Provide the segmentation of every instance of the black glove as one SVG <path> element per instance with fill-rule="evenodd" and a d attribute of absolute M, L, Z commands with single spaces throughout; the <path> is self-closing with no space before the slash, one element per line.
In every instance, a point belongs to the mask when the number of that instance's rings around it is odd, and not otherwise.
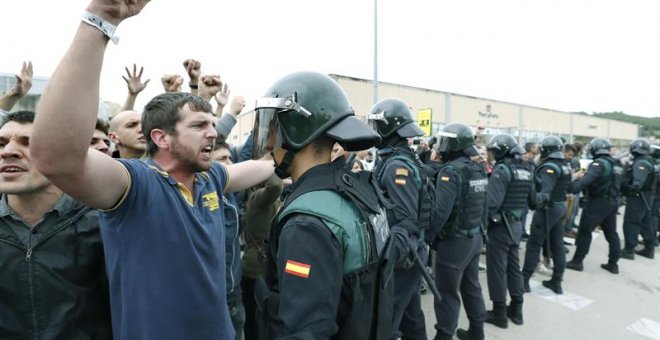
<path fill-rule="evenodd" d="M 393 241 L 394 245 L 397 250 L 396 256 L 397 262 L 397 268 L 401 268 L 406 269 L 410 268 L 414 264 L 411 252 L 413 251 L 417 251 L 418 243 L 417 237 L 411 235 L 406 229 L 399 226 L 396 226 L 390 229 L 390 237 L 394 237 Z"/>

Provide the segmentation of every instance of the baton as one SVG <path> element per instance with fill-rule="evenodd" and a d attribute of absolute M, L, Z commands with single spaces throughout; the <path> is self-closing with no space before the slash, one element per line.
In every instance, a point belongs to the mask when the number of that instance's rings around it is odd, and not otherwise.
<path fill-rule="evenodd" d="M 427 271 L 425 266 L 415 249 L 411 249 L 411 253 L 417 266 L 420 270 L 428 286 L 435 298 L 437 302 L 441 302 L 442 299 L 440 294 L 436 287 L 434 282 Z"/>
<path fill-rule="evenodd" d="M 640 191 L 639 193 L 648 212 L 652 210 L 645 196 L 644 197 L 644 193 Z"/>
<path fill-rule="evenodd" d="M 514 242 L 516 242 L 513 236 L 511 228 L 509 223 L 504 213 L 500 213 L 503 221 L 504 221 L 504 223 L 509 235 Z"/>

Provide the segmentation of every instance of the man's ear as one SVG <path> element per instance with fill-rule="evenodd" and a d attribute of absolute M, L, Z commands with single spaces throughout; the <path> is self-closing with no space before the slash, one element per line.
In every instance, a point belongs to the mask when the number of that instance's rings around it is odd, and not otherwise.
<path fill-rule="evenodd" d="M 159 150 L 160 149 L 169 149 L 169 136 L 166 131 L 165 131 L 161 129 L 153 129 L 150 133 L 150 137 L 153 142 L 155 143 Z"/>
<path fill-rule="evenodd" d="M 108 136 L 112 143 L 114 143 L 116 145 L 121 145 L 121 141 L 120 140 L 116 134 L 115 132 L 110 132 L 109 131 Z"/>

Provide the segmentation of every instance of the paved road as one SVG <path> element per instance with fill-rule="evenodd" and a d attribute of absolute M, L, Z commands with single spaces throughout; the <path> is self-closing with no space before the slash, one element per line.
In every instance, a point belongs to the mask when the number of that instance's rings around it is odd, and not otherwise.
<path fill-rule="evenodd" d="M 639 256 L 633 261 L 623 259 L 619 261 L 620 275 L 614 275 L 600 268 L 600 264 L 607 262 L 607 243 L 601 231 L 593 241 L 590 252 L 584 262 L 585 270 L 581 272 L 566 270 L 563 284 L 564 296 L 558 296 L 539 285 L 541 280 L 547 280 L 549 276 L 535 274 L 532 278 L 532 294 L 525 294 L 524 317 L 524 325 L 518 326 L 510 322 L 508 329 L 501 329 L 489 324 L 485 325 L 486 339 L 536 339 L 540 340 L 587 339 L 607 340 L 612 339 L 660 339 L 660 248 L 656 248 L 655 260 L 650 260 Z M 432 296 L 430 292 L 422 296 L 422 305 L 426 318 L 427 332 L 430 340 L 435 335 Z M 480 273 L 480 279 L 487 309 L 493 308 L 487 292 L 486 273 Z M 467 328 L 468 321 L 462 309 L 458 327 Z M 623 241 L 622 225 L 623 215 L 623 208 L 618 219 L 618 229 L 619 235 Z M 566 256 L 569 261 L 572 257 L 574 246 L 568 246 L 571 252 Z M 523 262 L 525 245 L 522 244 L 520 258 Z M 628 328 L 639 329 L 637 333 Z M 480 262 L 485 263 L 485 256 Z M 540 286 L 534 287 L 534 282 Z M 639 335 L 645 332 L 647 336 Z"/>

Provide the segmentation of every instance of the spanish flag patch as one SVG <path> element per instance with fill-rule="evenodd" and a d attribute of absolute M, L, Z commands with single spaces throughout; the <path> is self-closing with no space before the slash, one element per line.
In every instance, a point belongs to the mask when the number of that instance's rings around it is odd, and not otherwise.
<path fill-rule="evenodd" d="M 407 169 L 405 168 L 397 168 L 395 174 L 397 176 L 405 176 L 407 177 L 409 173 Z"/>
<path fill-rule="evenodd" d="M 405 185 L 406 183 L 406 179 L 404 178 L 396 178 L 395 180 L 395 184 L 400 185 Z"/>
<path fill-rule="evenodd" d="M 449 177 L 447 176 L 443 176 L 442 175 L 441 180 L 446 182 L 449 181 Z"/>
<path fill-rule="evenodd" d="M 285 272 L 289 274 L 304 278 L 308 278 L 310 273 L 311 265 L 306 264 L 290 260 L 287 260 L 285 268 Z"/>
<path fill-rule="evenodd" d="M 550 169 L 546 169 L 548 170 L 545 172 L 552 174 L 554 173 L 554 170 Z"/>

